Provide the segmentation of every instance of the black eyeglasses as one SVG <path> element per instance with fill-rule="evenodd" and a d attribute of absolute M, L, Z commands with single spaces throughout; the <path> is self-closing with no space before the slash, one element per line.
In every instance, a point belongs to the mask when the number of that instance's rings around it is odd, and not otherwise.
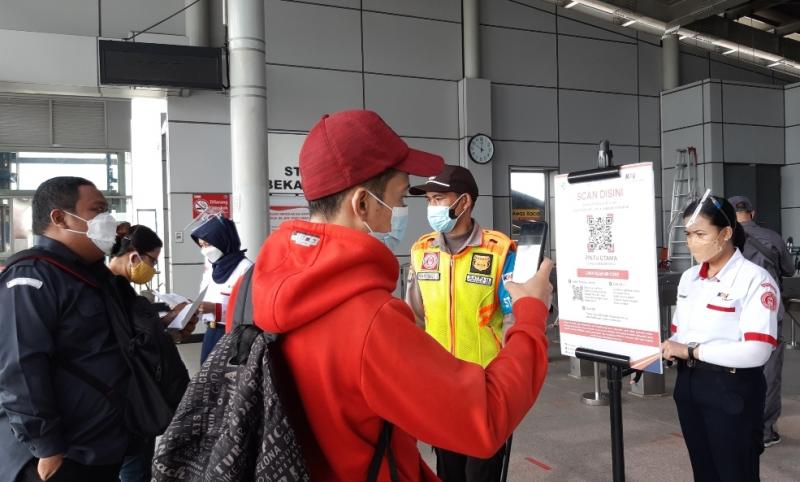
<path fill-rule="evenodd" d="M 145 253 L 139 253 L 140 257 L 144 259 L 145 258 L 149 259 L 148 263 L 150 266 L 155 268 L 157 266 L 158 262 L 157 258 Z M 157 272 L 156 270 L 156 274 L 159 274 L 158 270 Z"/>

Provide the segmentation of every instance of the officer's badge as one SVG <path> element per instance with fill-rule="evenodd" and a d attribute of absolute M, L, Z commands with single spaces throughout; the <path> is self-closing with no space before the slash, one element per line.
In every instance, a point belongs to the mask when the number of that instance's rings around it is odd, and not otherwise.
<path fill-rule="evenodd" d="M 470 272 L 474 273 L 485 274 L 491 274 L 492 270 L 493 255 L 475 253 L 472 257 Z"/>
<path fill-rule="evenodd" d="M 422 261 L 422 269 L 427 270 L 437 270 L 439 266 L 439 253 L 435 252 L 428 252 L 424 253 Z"/>
<path fill-rule="evenodd" d="M 763 293 L 761 297 L 761 301 L 763 306 L 771 311 L 777 310 L 778 306 L 778 302 L 776 297 L 774 293 L 768 291 Z"/>

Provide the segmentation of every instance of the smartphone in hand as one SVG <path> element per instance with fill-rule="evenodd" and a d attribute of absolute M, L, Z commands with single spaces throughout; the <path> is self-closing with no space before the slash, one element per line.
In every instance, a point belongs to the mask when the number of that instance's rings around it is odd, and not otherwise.
<path fill-rule="evenodd" d="M 523 223 L 520 227 L 520 235 L 517 249 L 512 281 L 518 283 L 523 283 L 527 281 L 535 275 L 542 261 L 544 254 L 544 247 L 546 242 L 548 230 L 548 224 L 543 221 L 532 221 Z"/>

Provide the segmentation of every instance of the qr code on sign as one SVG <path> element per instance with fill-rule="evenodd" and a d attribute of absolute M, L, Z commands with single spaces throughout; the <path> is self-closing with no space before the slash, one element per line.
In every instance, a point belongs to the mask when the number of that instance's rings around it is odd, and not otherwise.
<path fill-rule="evenodd" d="M 573 301 L 583 301 L 583 286 L 579 285 L 572 285 L 573 295 Z"/>
<path fill-rule="evenodd" d="M 608 214 L 605 216 L 597 216 L 587 215 L 588 239 L 587 248 L 589 252 L 602 251 L 606 251 L 610 253 L 614 253 L 614 246 L 612 226 L 613 226 L 613 214 Z"/>

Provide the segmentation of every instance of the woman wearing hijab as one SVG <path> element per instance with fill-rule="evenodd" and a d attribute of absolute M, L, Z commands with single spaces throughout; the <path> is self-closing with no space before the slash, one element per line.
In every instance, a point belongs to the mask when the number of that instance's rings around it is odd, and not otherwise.
<path fill-rule="evenodd" d="M 225 331 L 224 322 L 229 298 L 234 284 L 253 264 L 245 255 L 245 250 L 241 250 L 241 244 L 237 229 L 232 221 L 224 217 L 213 216 L 192 232 L 191 236 L 207 260 L 206 267 L 201 283 L 200 290 L 207 289 L 204 299 L 199 311 L 203 314 L 201 319 L 207 324 L 201 351 L 201 365 L 205 361 Z"/>

